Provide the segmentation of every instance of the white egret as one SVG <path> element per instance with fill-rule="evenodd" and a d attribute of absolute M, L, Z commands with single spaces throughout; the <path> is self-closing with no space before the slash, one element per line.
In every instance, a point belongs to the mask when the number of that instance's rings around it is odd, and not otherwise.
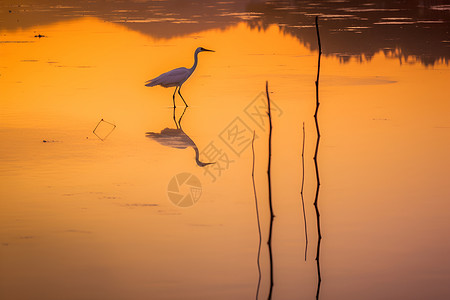
<path fill-rule="evenodd" d="M 155 78 L 147 81 L 146 82 L 145 86 L 150 87 L 160 85 L 166 88 L 171 87 L 176 87 L 173 95 L 173 100 L 174 108 L 176 107 L 175 102 L 175 95 L 178 88 L 178 92 L 184 103 L 187 108 L 188 106 L 181 94 L 180 90 L 182 85 L 191 75 L 194 71 L 197 65 L 198 61 L 198 53 L 205 51 L 215 52 L 213 50 L 209 50 L 202 47 L 198 47 L 195 51 L 194 56 L 194 62 L 193 66 L 189 69 L 184 67 L 177 68 L 170 71 L 162 74 Z"/>
<path fill-rule="evenodd" d="M 199 167 L 204 167 L 214 163 L 208 163 L 200 161 L 200 154 L 197 146 L 193 140 L 185 133 L 181 126 L 181 120 L 186 110 L 186 106 L 183 112 L 177 123 L 175 116 L 175 107 L 173 113 L 173 118 L 177 129 L 171 128 L 167 128 L 163 129 L 160 133 L 154 132 L 147 132 L 146 136 L 158 142 L 159 144 L 173 148 L 180 149 L 185 149 L 189 147 L 193 148 L 195 152 L 195 161 Z"/>

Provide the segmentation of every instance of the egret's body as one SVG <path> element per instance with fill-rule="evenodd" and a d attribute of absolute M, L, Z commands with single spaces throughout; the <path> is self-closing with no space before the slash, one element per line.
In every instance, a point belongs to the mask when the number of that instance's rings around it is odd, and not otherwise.
<path fill-rule="evenodd" d="M 173 96 L 173 101 L 174 107 L 176 107 L 175 102 L 175 95 L 178 88 L 178 93 L 184 102 L 186 107 L 188 106 L 180 92 L 182 84 L 191 76 L 197 66 L 198 60 L 198 53 L 205 51 L 209 51 L 214 52 L 213 50 L 209 50 L 201 47 L 199 47 L 195 50 L 194 57 L 194 63 L 192 67 L 188 69 L 184 67 L 177 68 L 170 71 L 162 74 L 157 77 L 146 82 L 145 86 L 150 87 L 156 86 L 158 85 L 162 86 L 166 88 L 171 87 L 176 87 Z"/>

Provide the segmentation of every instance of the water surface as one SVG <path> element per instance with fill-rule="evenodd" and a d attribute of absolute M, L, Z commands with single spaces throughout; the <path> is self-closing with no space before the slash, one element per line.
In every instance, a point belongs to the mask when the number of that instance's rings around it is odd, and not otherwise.
<path fill-rule="evenodd" d="M 176 1 L 119 3 L 81 2 L 60 6 L 50 3 L 28 1 L 22 5 L 3 3 L 0 27 L 0 207 L 0 296 L 9 299 L 255 299 L 258 277 L 257 265 L 258 237 L 251 173 L 252 159 L 249 136 L 255 130 L 255 180 L 262 224 L 261 281 L 260 299 L 266 298 L 269 290 L 268 237 L 269 219 L 266 169 L 268 124 L 264 106 L 266 79 L 273 103 L 272 170 L 273 207 L 276 215 L 273 232 L 274 299 L 315 299 L 317 290 L 316 247 L 317 239 L 314 203 L 316 183 L 313 159 L 316 139 L 314 119 L 317 60 L 314 18 L 319 13 L 324 54 L 321 61 L 319 125 L 322 133 L 318 157 L 321 182 L 319 201 L 322 235 L 320 258 L 321 276 L 320 299 L 449 299 L 449 234 L 450 104 L 448 100 L 448 5 L 444 3 L 424 6 L 382 8 L 379 3 L 319 2 L 319 6 L 302 0 L 290 5 L 283 2 L 192 2 L 183 6 Z M 193 52 L 199 45 L 217 52 L 200 54 L 198 68 L 181 90 L 189 106 L 185 111 L 178 96 L 176 109 L 171 108 L 173 89 L 144 87 L 145 81 L 176 67 L 193 65 Z M 168 193 L 173 179 L 184 172 L 196 176 L 201 184 L 201 193 L 197 193 L 194 206 L 177 207 Z M 300 193 L 302 174 L 302 122 L 306 127 L 305 152 L 305 203 L 309 243 L 305 262 L 305 239 Z M 422 32 L 434 47 L 407 41 Z M 149 137 L 149 131 L 159 136 L 170 133 L 172 143 Z M 180 195 L 190 194 L 197 183 L 181 186 Z M 201 168 L 195 158 L 197 147 L 201 161 L 217 163 Z"/>

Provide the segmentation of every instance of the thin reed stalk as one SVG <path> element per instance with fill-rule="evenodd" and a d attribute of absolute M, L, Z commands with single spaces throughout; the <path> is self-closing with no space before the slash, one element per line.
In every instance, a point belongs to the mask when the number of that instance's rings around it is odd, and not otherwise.
<path fill-rule="evenodd" d="M 301 193 L 301 198 L 303 213 L 304 224 L 305 238 L 305 245 L 304 258 L 306 262 L 307 257 L 308 239 L 307 222 L 306 217 L 306 213 L 305 208 L 303 190 L 304 192 L 304 179 L 305 175 L 304 164 L 304 159 L 305 139 L 305 124 L 303 121 L 303 129 L 302 134 L 303 132 L 302 155 L 302 173 L 301 190 L 300 195 Z"/>
<path fill-rule="evenodd" d="M 255 135 L 255 131 L 253 132 L 252 145 L 252 178 L 253 188 L 255 203 L 257 222 L 258 231 L 259 237 L 259 243 L 257 257 L 257 261 L 258 275 L 259 273 L 258 279 L 256 295 L 256 300 L 258 300 L 259 293 L 260 289 L 261 279 L 260 255 L 261 252 L 262 238 L 260 221 L 258 203 L 254 174 L 255 166 L 255 154 L 254 145 Z"/>
<path fill-rule="evenodd" d="M 319 51 L 318 56 L 317 76 L 315 81 L 316 93 L 316 105 L 314 117 L 315 121 L 317 135 L 315 151 L 314 158 L 315 171 L 316 175 L 317 185 L 314 204 L 316 216 L 317 230 L 318 236 L 316 252 L 316 266 L 318 278 L 317 286 L 316 291 L 316 299 L 319 299 L 321 283 L 322 279 L 321 277 L 320 264 L 320 249 L 322 237 L 321 233 L 320 220 L 320 215 L 319 211 L 318 204 L 320 185 L 320 180 L 317 159 L 318 152 L 320 140 L 320 133 L 318 121 L 318 112 L 320 103 L 319 102 L 319 84 L 320 68 L 321 56 L 322 52 L 320 38 L 318 22 L 318 17 L 316 16 L 315 20 L 315 24 L 318 42 Z"/>
<path fill-rule="evenodd" d="M 268 166 L 267 171 L 268 181 L 269 199 L 270 215 L 271 213 L 270 224 L 268 242 L 269 255 L 270 263 L 270 287 L 268 299 L 272 299 L 273 284 L 274 286 L 273 275 L 273 266 L 272 243 L 273 220 L 275 216 L 273 212 L 272 197 L 271 174 L 271 166 L 272 144 L 272 123 L 271 114 L 270 99 L 268 87 L 268 83 L 266 80 L 266 91 L 268 106 L 269 129 L 269 133 L 268 148 L 269 146 L 268 155 Z"/>

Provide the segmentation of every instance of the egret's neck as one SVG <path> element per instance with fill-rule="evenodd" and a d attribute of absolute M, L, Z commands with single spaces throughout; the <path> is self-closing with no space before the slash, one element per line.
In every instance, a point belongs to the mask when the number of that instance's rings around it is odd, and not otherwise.
<path fill-rule="evenodd" d="M 200 53 L 196 51 L 194 54 L 194 63 L 190 70 L 191 70 L 192 73 L 195 69 L 197 65 L 198 61 L 198 53 Z"/>
<path fill-rule="evenodd" d="M 199 151 L 196 145 L 194 143 L 193 149 L 194 147 L 195 154 L 195 158 L 197 165 L 201 166 L 202 164 L 202 163 L 199 158 Z"/>
<path fill-rule="evenodd" d="M 180 123 L 180 128 L 183 133 L 188 141 L 189 146 L 190 146 L 194 149 L 195 153 L 195 158 L 197 165 L 202 166 L 203 166 L 203 164 L 200 160 L 199 158 L 200 154 L 198 148 L 193 140 L 186 134 L 184 132 L 181 128 L 181 124 Z M 195 67 L 195 63 L 193 67 L 194 69 Z"/>

